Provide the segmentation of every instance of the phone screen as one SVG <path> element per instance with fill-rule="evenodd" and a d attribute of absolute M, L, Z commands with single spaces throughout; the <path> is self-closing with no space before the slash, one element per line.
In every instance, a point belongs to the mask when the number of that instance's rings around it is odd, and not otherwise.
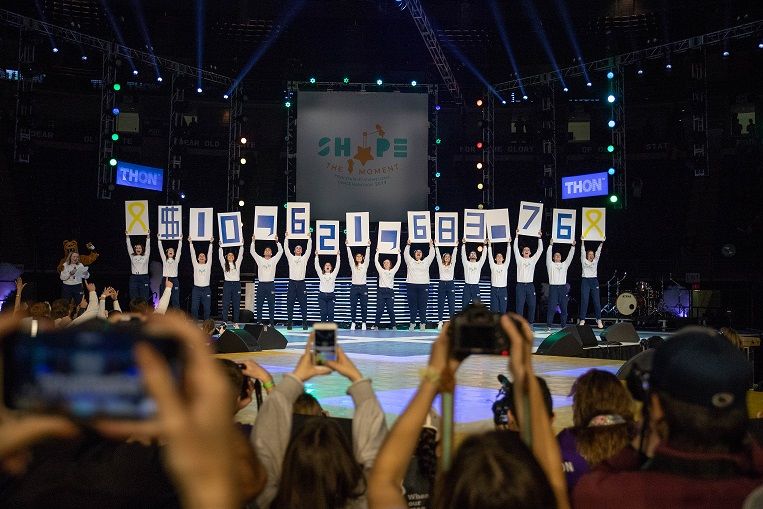
<path fill-rule="evenodd" d="M 314 329 L 315 341 L 314 346 L 316 362 L 319 363 L 328 360 L 332 361 L 336 360 L 336 329 Z"/>
<path fill-rule="evenodd" d="M 67 330 L 60 332 L 41 334 L 34 338 L 21 334 L 5 339 L 3 343 L 4 375 L 4 395 L 6 404 L 12 408 L 31 411 L 63 413 L 78 419 L 89 419 L 97 417 L 108 417 L 122 419 L 145 419 L 156 415 L 156 404 L 144 391 L 140 373 L 133 359 L 133 348 L 137 340 L 150 342 L 166 359 L 177 378 L 181 376 L 180 345 L 176 340 L 147 339 L 136 332 Z"/>

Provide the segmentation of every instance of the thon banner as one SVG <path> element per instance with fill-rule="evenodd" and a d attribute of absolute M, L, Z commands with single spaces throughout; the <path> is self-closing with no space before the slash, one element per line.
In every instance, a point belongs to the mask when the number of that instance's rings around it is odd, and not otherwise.
<path fill-rule="evenodd" d="M 587 174 L 562 178 L 562 199 L 568 199 L 607 195 L 608 193 L 608 172 L 601 172 L 599 173 Z"/>
<path fill-rule="evenodd" d="M 116 184 L 118 185 L 145 189 L 157 191 L 162 191 L 163 185 L 163 169 L 119 161 L 116 168 Z"/>
<path fill-rule="evenodd" d="M 299 92 L 297 119 L 297 163 L 296 192 L 298 201 L 311 202 L 314 217 L 344 221 L 346 210 L 367 210 L 376 221 L 403 221 L 407 210 L 426 210 L 428 189 L 428 95 L 424 93 Z"/>

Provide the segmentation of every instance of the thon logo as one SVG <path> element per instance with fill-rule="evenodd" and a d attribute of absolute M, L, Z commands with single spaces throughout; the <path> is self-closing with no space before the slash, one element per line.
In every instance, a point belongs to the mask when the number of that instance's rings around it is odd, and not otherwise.
<path fill-rule="evenodd" d="M 355 150 L 353 152 L 353 142 L 351 138 L 337 136 L 333 137 L 325 136 L 318 139 L 318 155 L 324 157 L 348 158 L 348 167 L 352 169 L 354 161 L 358 161 L 363 167 L 370 161 L 383 158 L 391 149 L 393 158 L 408 158 L 408 138 L 393 138 L 392 141 L 385 137 L 386 133 L 380 124 L 375 124 L 374 129 L 362 131 L 362 145 L 354 145 Z M 375 141 L 369 141 L 369 137 L 376 137 Z"/>
<path fill-rule="evenodd" d="M 120 162 L 116 166 L 116 185 L 132 187 L 157 191 L 161 191 L 163 187 L 163 169 L 159 168 L 144 166 L 132 163 Z"/>
<path fill-rule="evenodd" d="M 562 199 L 571 199 L 595 196 L 608 195 L 608 176 L 607 172 L 601 172 L 599 173 L 587 174 L 562 178 Z"/>

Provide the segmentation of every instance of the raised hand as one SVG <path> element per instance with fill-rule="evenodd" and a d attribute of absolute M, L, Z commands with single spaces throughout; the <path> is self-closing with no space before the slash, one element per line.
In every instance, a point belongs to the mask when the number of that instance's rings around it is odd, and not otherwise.
<path fill-rule="evenodd" d="M 336 352 L 336 361 L 323 361 L 324 365 L 341 374 L 347 378 L 353 383 L 363 378 L 362 375 L 352 361 L 347 357 L 342 348 L 337 344 L 335 348 Z"/>

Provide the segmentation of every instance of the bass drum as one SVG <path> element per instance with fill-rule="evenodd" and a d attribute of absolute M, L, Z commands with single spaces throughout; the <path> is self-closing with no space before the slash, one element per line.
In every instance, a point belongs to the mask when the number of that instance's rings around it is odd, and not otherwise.
<path fill-rule="evenodd" d="M 632 315 L 641 307 L 645 307 L 645 301 L 640 295 L 629 292 L 621 292 L 616 299 L 616 308 L 621 315 L 628 316 Z"/>

